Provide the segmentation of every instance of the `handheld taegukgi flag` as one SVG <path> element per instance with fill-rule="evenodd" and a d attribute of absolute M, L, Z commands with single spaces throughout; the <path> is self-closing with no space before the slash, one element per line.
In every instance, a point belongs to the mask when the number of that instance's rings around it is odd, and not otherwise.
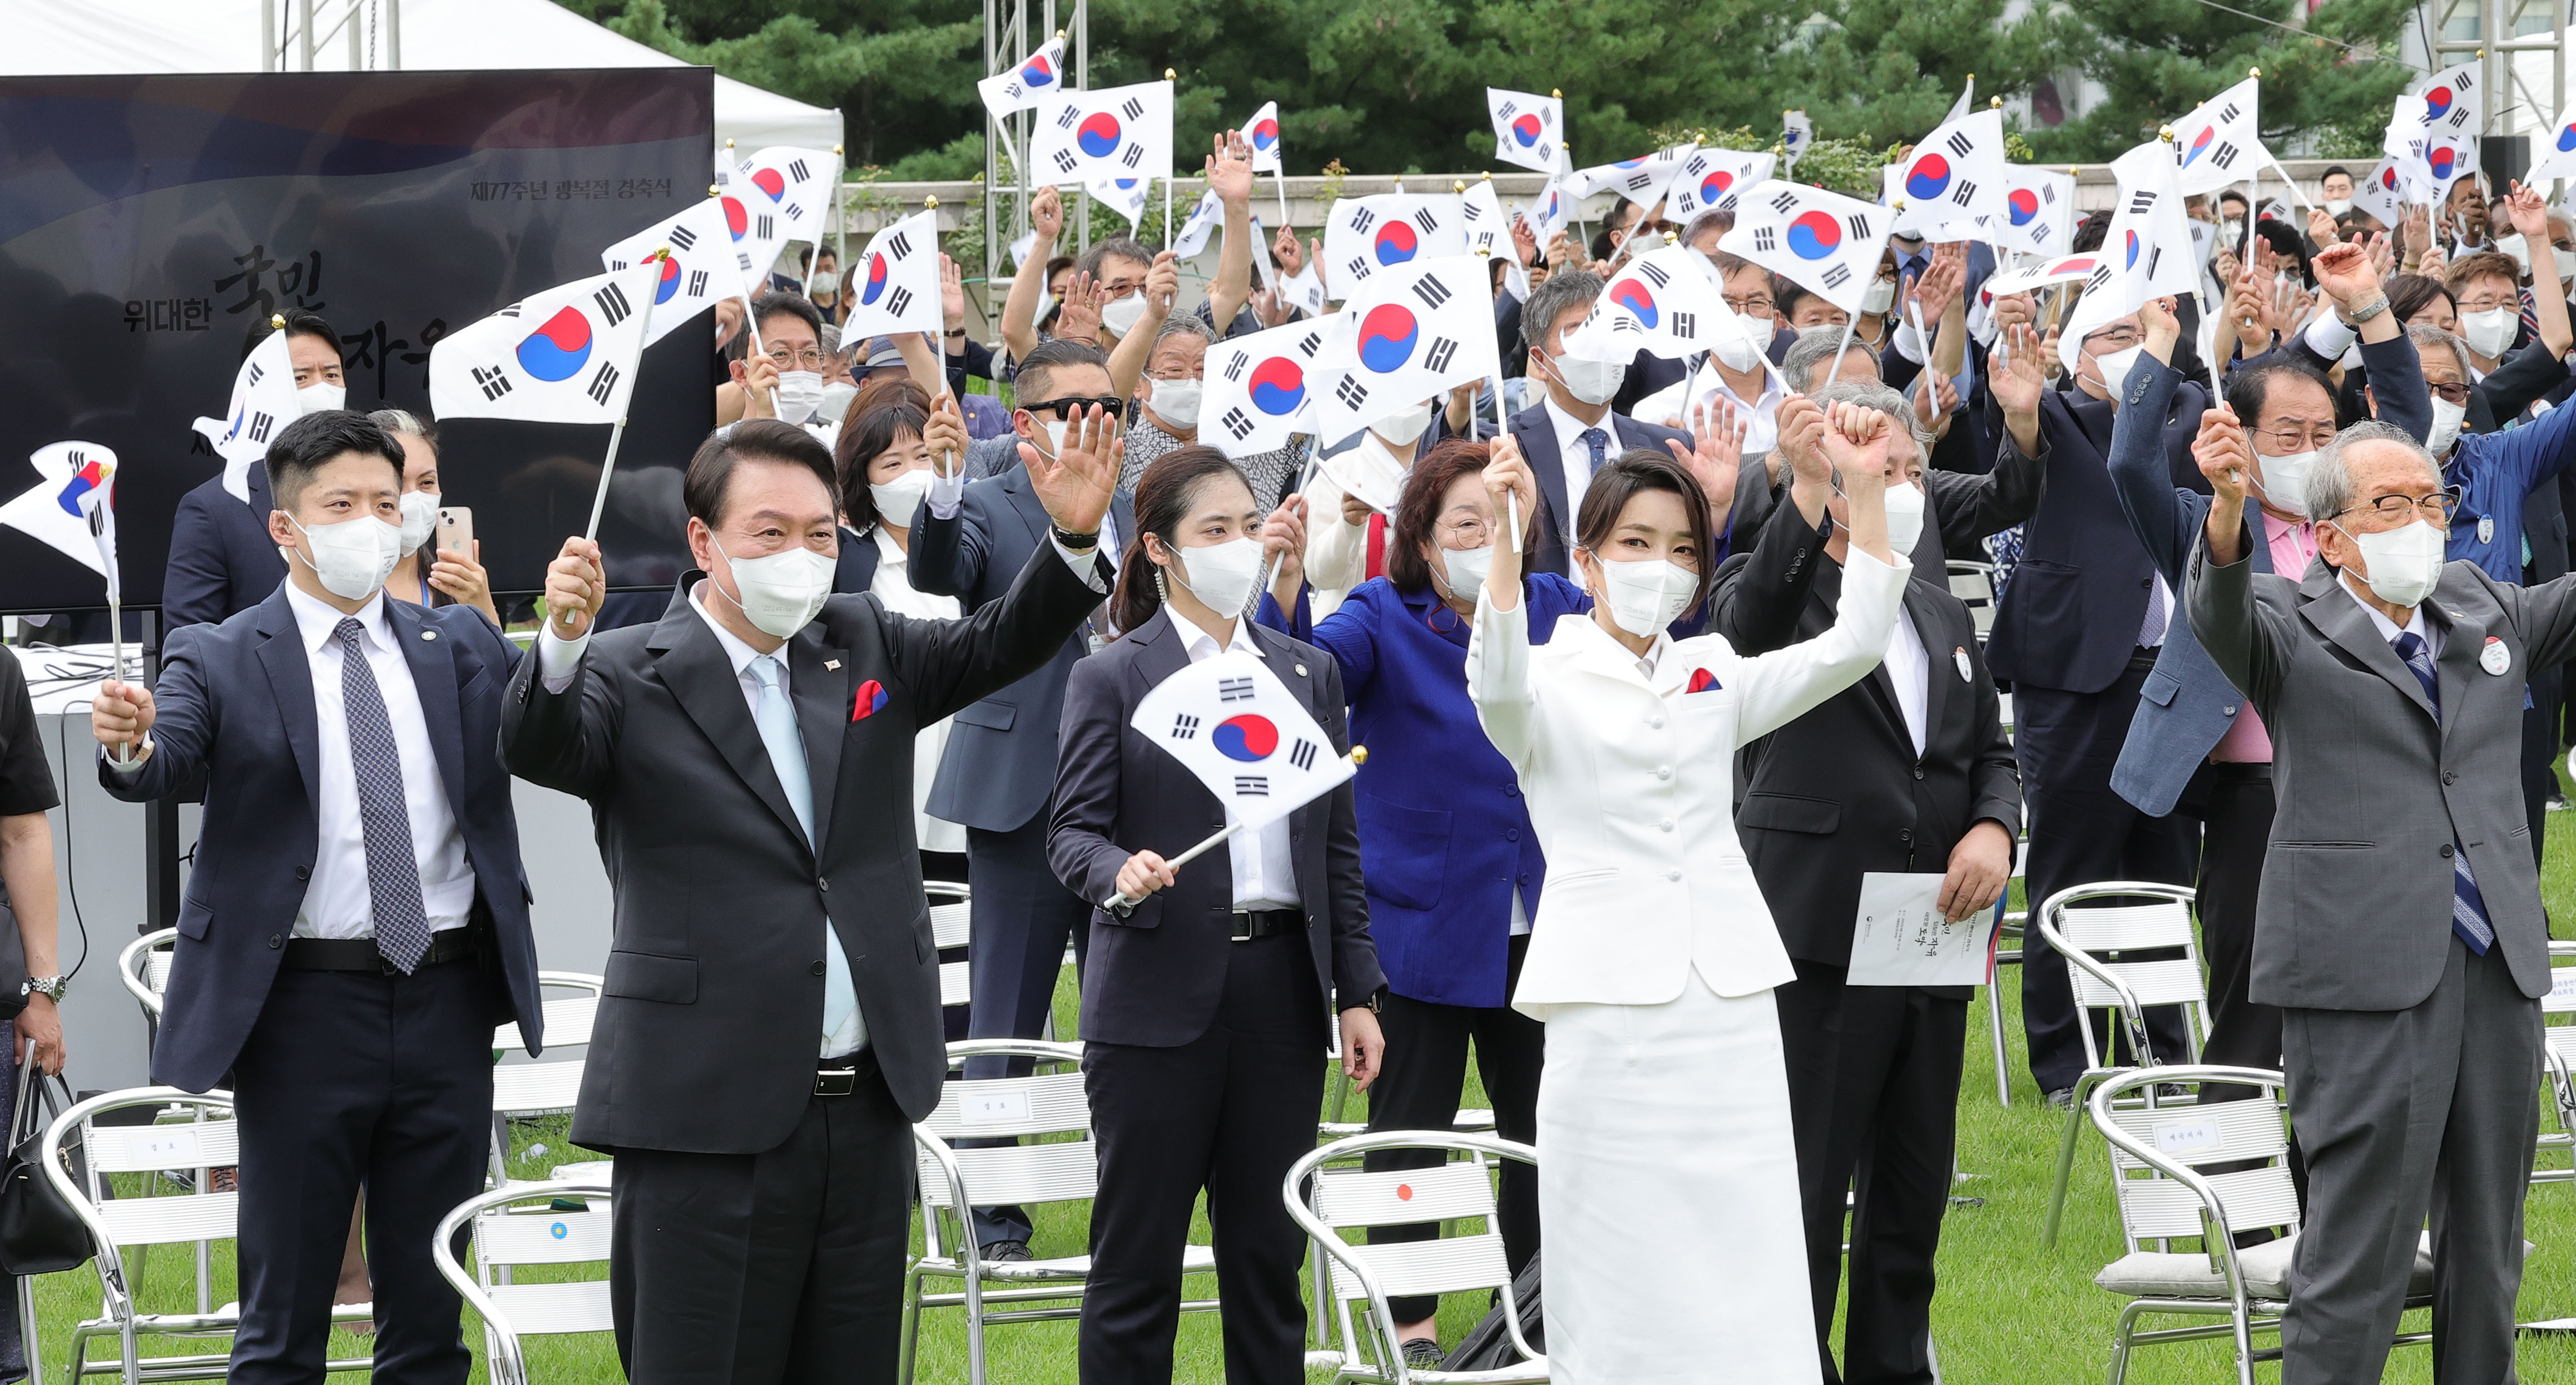
<path fill-rule="evenodd" d="M 645 345 L 649 345 L 720 300 L 740 296 L 743 292 L 721 199 L 709 198 L 670 218 L 614 244 L 602 252 L 603 267 L 613 274 L 629 270 L 667 248 L 668 256 L 660 260 Z"/>
<path fill-rule="evenodd" d="M 1961 93 L 1944 117 L 1944 124 L 1956 121 L 1968 113 L 1974 96 L 1974 73 L 1967 76 Z"/>
<path fill-rule="evenodd" d="M 1667 189 L 1698 146 L 1686 143 L 1615 163 L 1578 170 L 1566 177 L 1567 186 L 1580 197 L 1610 190 L 1649 210 L 1665 197 Z"/>
<path fill-rule="evenodd" d="M 1989 238 L 2022 253 L 2049 256 L 2068 254 L 2078 214 L 2075 204 L 2075 180 L 2071 175 L 2025 165 L 2007 165 L 2008 188 L 2005 209 L 2000 221 L 1988 219 Z"/>
<path fill-rule="evenodd" d="M 1561 98 L 1487 87 L 1488 108 L 1497 143 L 1495 159 L 1543 173 L 1555 174 L 1561 171 L 1565 160 L 1562 142 L 1564 118 Z"/>
<path fill-rule="evenodd" d="M 1313 431 L 1311 419 L 1318 379 L 1328 373 L 1323 360 L 1335 322 L 1304 321 L 1229 339 L 1210 348 L 1205 363 L 1206 396 L 1202 411 L 1202 438 L 1237 458 L 1287 447 L 1294 433 Z"/>
<path fill-rule="evenodd" d="M 1382 194 L 1336 201 L 1327 222 L 1323 258 L 1325 270 L 1343 299 L 1353 299 L 1376 274 L 1423 259 L 1451 257 L 1470 253 L 1461 198 L 1456 195 Z"/>
<path fill-rule="evenodd" d="M 1006 124 L 1013 113 L 1040 105 L 1043 100 L 1063 90 L 1065 38 L 1060 35 L 1049 40 L 1017 68 L 978 81 L 978 93 L 995 121 Z"/>
<path fill-rule="evenodd" d="M 1462 384 L 1479 382 L 1501 374 L 1484 259 L 1461 254 L 1383 269 L 1349 293 L 1329 332 L 1322 361 L 1326 367 L 1313 431 L 1324 439 L 1338 439 Z"/>
<path fill-rule="evenodd" d="M 1471 254 L 1501 257 L 1506 267 L 1506 289 L 1519 301 L 1527 301 L 1531 288 L 1526 268 L 1522 265 L 1505 216 L 1491 182 L 1488 178 L 1471 184 L 1461 199 L 1461 212 Z"/>
<path fill-rule="evenodd" d="M 1579 199 L 1568 186 L 1568 175 L 1560 175 L 1551 179 L 1526 209 L 1525 216 L 1538 243 L 1543 248 L 1561 231 L 1573 224 L 1575 208 Z"/>
<path fill-rule="evenodd" d="M 1188 218 L 1171 240 L 1171 249 L 1182 259 L 1193 258 L 1202 252 L 1223 221 L 1222 201 L 1213 190 L 1204 192 Z"/>
<path fill-rule="evenodd" d="M 2534 186 L 2546 179 L 2576 176 L 2576 107 L 2572 107 L 2558 118 L 2535 143 L 2540 153 L 2522 179 L 2526 186 Z"/>
<path fill-rule="evenodd" d="M 1259 658 L 1241 651 L 1228 651 L 1175 672 L 1141 699 L 1130 721 L 1131 728 L 1177 760 L 1199 780 L 1228 812 L 1228 828 L 1193 850 L 1206 850 L 1235 832 L 1275 822 L 1347 782 L 1354 774 L 1353 760 L 1339 752 L 1296 695 Z"/>
<path fill-rule="evenodd" d="M 878 230 L 852 265 L 861 271 L 853 282 L 849 318 L 843 330 L 848 337 L 915 332 L 937 334 L 941 329 L 939 255 L 936 211 L 927 209 Z"/>
<path fill-rule="evenodd" d="M 1814 137 L 1812 121 L 1803 109 L 1784 111 L 1784 129 L 1781 141 L 1783 151 L 1780 166 L 1783 173 L 1790 171 L 1812 145 Z"/>
<path fill-rule="evenodd" d="M 287 332 L 275 329 L 244 359 L 238 370 L 224 418 L 198 418 L 193 425 L 223 460 L 222 482 L 225 490 L 246 504 L 250 498 L 247 481 L 251 468 L 263 463 L 274 433 L 300 415 Z"/>
<path fill-rule="evenodd" d="M 0 526 L 15 528 L 103 575 L 111 616 L 111 638 L 114 676 L 123 678 L 121 590 L 113 498 L 117 458 L 112 450 L 94 443 L 71 441 L 48 445 L 29 456 L 40 477 L 38 484 L 0 507 Z"/>
<path fill-rule="evenodd" d="M 818 242 L 829 212 L 830 192 L 839 165 L 837 154 L 790 146 L 767 146 L 743 161 L 729 188 L 755 216 L 774 216 L 780 241 Z"/>
<path fill-rule="evenodd" d="M 1099 177 L 1088 180 L 1086 186 L 1094 200 L 1131 221 L 1131 230 L 1141 227 L 1141 218 L 1150 205 L 1152 189 L 1152 179 L 1141 177 Z"/>
<path fill-rule="evenodd" d="M 1769 152 L 1702 148 L 1694 151 L 1685 161 L 1667 191 L 1667 219 L 1682 223 L 1704 211 L 1732 211 L 1742 191 L 1771 178 L 1777 158 Z"/>
<path fill-rule="evenodd" d="M 1042 103 L 1030 158 L 1039 180 L 1060 183 L 1124 177 L 1169 179 L 1172 173 L 1173 144 L 1172 129 L 1173 83 L 1157 81 L 1085 92 L 1063 92 Z"/>
<path fill-rule="evenodd" d="M 1241 130 L 1250 151 L 1252 172 L 1283 173 L 1281 141 L 1277 102 L 1265 102 Z"/>
<path fill-rule="evenodd" d="M 2398 160 L 2392 157 L 2384 158 L 2354 184 L 2354 208 L 2372 217 L 2386 228 L 2396 228 L 2403 215 L 2406 198 L 2407 182 Z"/>
<path fill-rule="evenodd" d="M 1582 358 L 1626 363 L 1640 350 L 1668 359 L 1680 359 L 1746 338 L 1767 348 L 1770 332 L 1748 333 L 1741 318 L 1729 308 L 1699 253 L 1676 243 L 1649 252 L 1617 270 L 1585 320 L 1567 337 L 1568 354 Z"/>
<path fill-rule="evenodd" d="M 2118 183 L 2118 199 L 2100 251 L 2101 262 L 2085 280 L 2083 293 L 2064 326 L 2059 347 L 2061 361 L 2070 372 L 2078 368 L 2086 334 L 2137 311 L 2150 297 L 2192 295 L 2198 288 L 2199 269 L 2172 154 L 2161 139 L 2136 146 L 2111 165 Z"/>
<path fill-rule="evenodd" d="M 2473 62 L 2436 71 L 2417 94 L 2425 105 L 2420 119 L 2426 133 L 2437 140 L 2457 142 L 2473 140 L 2483 133 L 2484 94 L 2479 62 Z"/>
<path fill-rule="evenodd" d="M 2087 280 L 2108 260 L 2103 251 L 2094 251 L 2060 257 L 2016 269 L 1999 271 L 1988 278 L 1982 298 L 1990 305 L 1994 297 L 2018 294 L 2057 284 Z"/>
<path fill-rule="evenodd" d="M 2208 193 L 2252 178 L 2272 160 L 2260 139 L 2258 115 L 2260 80 L 2249 76 L 2206 101 L 2173 125 L 2179 189 L 2186 196 Z"/>
<path fill-rule="evenodd" d="M 1889 232 L 1889 210 L 1826 190 L 1772 180 L 1750 189 L 1739 202 L 1736 226 L 1720 241 L 1720 248 L 1792 280 L 1856 317 L 1862 299 L 1875 277 Z"/>
<path fill-rule="evenodd" d="M 2390 123 L 2384 133 L 2383 150 L 2394 162 L 2412 200 L 2434 202 L 2445 196 L 2453 180 L 2475 166 L 2474 137 L 2445 135 L 2442 131 L 2447 122 L 2432 113 L 2428 96 L 2412 95 L 2396 97 Z"/>
<path fill-rule="evenodd" d="M 1986 109 L 1947 122 L 1916 146 L 1896 185 L 1902 204 L 1890 228 L 1895 231 L 1931 232 L 1948 224 L 2007 214 L 2010 179 L 2000 110 Z"/>

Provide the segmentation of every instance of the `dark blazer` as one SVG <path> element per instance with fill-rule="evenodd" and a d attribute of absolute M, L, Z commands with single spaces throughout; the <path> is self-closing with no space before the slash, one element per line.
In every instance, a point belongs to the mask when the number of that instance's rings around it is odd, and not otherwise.
<path fill-rule="evenodd" d="M 304 896 L 318 844 L 319 723 L 308 656 L 282 586 L 253 608 L 216 624 L 195 624 L 171 632 L 155 689 L 154 753 L 129 777 L 111 770 L 100 752 L 99 781 L 110 795 L 132 803 L 165 797 L 194 778 L 205 783 L 204 828 L 179 912 L 177 950 L 150 1074 L 155 1082 L 203 1092 L 224 1078 L 263 1007 Z M 446 794 L 493 925 L 510 1004 L 493 1022 L 516 1016 L 536 1051 L 543 1037 L 535 952 L 508 774 L 491 751 L 502 719 L 504 689 L 520 653 L 479 610 L 462 606 L 428 609 L 386 597 L 386 619 L 410 667 Z"/>
<path fill-rule="evenodd" d="M 1016 830 L 1043 813 L 1057 774 L 1057 735 L 1067 675 L 1091 647 L 1079 620 L 1051 659 L 1019 680 L 958 711 L 927 805 L 930 816 L 996 833 Z M 959 597 L 966 612 L 976 612 L 1002 597 L 1035 553 L 1051 553 L 1052 522 L 1030 484 L 1024 463 L 1014 459 L 996 475 L 968 484 L 957 512 L 943 521 L 924 503 L 910 534 L 909 577 L 921 592 Z M 1110 522 L 1119 546 L 1135 540 L 1131 502 L 1122 496 L 1113 499 Z M 1102 611 L 1100 635 L 1108 635 Z"/>
<path fill-rule="evenodd" d="M 1945 585 L 1918 572 L 1904 590 L 1904 610 L 1921 637 L 1928 660 L 1925 751 L 1917 757 L 1885 664 L 1859 682 L 1742 751 L 1737 772 L 1738 829 L 1749 863 L 1791 957 L 1847 967 L 1863 872 L 1942 872 L 1959 840 L 1977 821 L 1992 820 L 2017 838 L 2021 821 L 2021 795 L 2013 747 L 2001 725 L 1997 691 L 1983 664 L 1969 610 Z M 1753 552 L 1730 557 L 1717 576 L 1711 626 L 1744 655 L 1763 653 L 1823 635 L 1835 622 L 1843 570 L 1826 556 L 1826 532 L 1793 514 L 1768 527 Z M 1963 1000 L 1969 988 L 1935 988 Z"/>
<path fill-rule="evenodd" d="M 873 534 L 861 535 L 844 525 L 838 527 L 838 554 L 832 591 L 836 594 L 864 594 L 869 592 L 881 555 Z M 921 513 L 927 514 L 926 503 Z"/>
<path fill-rule="evenodd" d="M 894 1098 L 909 1120 L 929 1114 L 946 1072 L 936 966 L 913 829 L 914 733 L 1041 666 L 1100 598 L 1050 548 L 1033 557 L 1007 596 L 963 621 L 926 623 L 888 614 L 875 596 L 837 595 L 785 646 L 790 690 L 807 754 L 819 848 L 809 843 L 787 800 L 725 651 L 685 593 L 703 574 L 688 572 L 661 622 L 594 635 L 572 680 L 560 694 L 545 691 L 537 656 L 520 668 L 500 730 L 501 757 L 518 776 L 589 800 L 615 896 L 614 936 L 572 1138 L 590 1147 L 754 1154 L 785 1140 L 810 1101 L 824 1002 L 824 926 L 834 928 L 851 967 L 866 1031 Z"/>
<path fill-rule="evenodd" d="M 1570 573 L 1575 520 L 1554 426 L 1543 401 L 1510 417 L 1510 430 L 1532 470 L 1540 490 L 1547 522 L 1539 527 L 1536 543 L 1526 558 L 1526 572 Z M 1634 419 L 1614 411 L 1604 416 L 1610 426 L 1615 447 L 1605 455 L 1605 463 L 1631 448 L 1649 447 L 1661 450 L 1668 439 L 1691 446 L 1689 434 Z"/>
<path fill-rule="evenodd" d="M 1224 826 L 1224 809 L 1187 768 L 1128 725 L 1135 707 L 1148 692 L 1189 663 L 1185 640 L 1167 609 L 1076 667 L 1065 694 L 1061 760 L 1048 841 L 1048 860 L 1067 889 L 1096 904 L 1115 895 L 1118 869 L 1138 850 L 1177 855 Z M 1215 1018 L 1231 953 L 1232 879 L 1225 854 L 1213 851 L 1177 871 L 1177 884 L 1147 897 L 1124 919 L 1095 908 L 1082 993 L 1081 1032 L 1087 1041 L 1175 1048 L 1199 1038 Z M 1347 782 L 1288 816 L 1294 871 L 1320 991 L 1344 1007 L 1362 1004 L 1385 984 L 1367 922 L 1353 786 Z M 1331 658 L 1313 647 L 1258 625 L 1248 628 L 1273 673 L 1303 701 L 1338 753 L 1349 749 L 1340 670 Z"/>
<path fill-rule="evenodd" d="M 266 528 L 272 508 L 264 466 L 253 466 L 248 473 L 249 503 L 237 499 L 222 487 L 220 474 L 184 494 L 174 515 L 163 588 L 162 617 L 170 630 L 189 624 L 219 622 L 257 605 L 274 593 L 286 575 L 287 565 Z"/>
<path fill-rule="evenodd" d="M 1624 372 L 1620 389 L 1614 394 L 1611 405 L 1613 413 L 1624 415 L 1632 414 L 1638 402 L 1687 378 L 1695 364 L 1692 359 L 1663 357 L 1642 350 L 1637 353 Z"/>
<path fill-rule="evenodd" d="M 1947 553 L 1981 552 L 1981 540 L 2029 518 L 2039 508 L 2046 489 L 2046 458 L 2025 457 L 2003 433 L 1991 469 L 1976 474 L 1927 468 L 1921 475 L 1927 498 L 1927 523 L 1911 557 L 1916 576 L 1944 573 Z M 1747 459 L 1739 469 L 1735 504 L 1729 520 L 1729 553 L 1753 552 L 1772 517 L 1785 507 L 1792 480 L 1784 462 L 1778 482 L 1772 481 L 1766 455 Z"/>

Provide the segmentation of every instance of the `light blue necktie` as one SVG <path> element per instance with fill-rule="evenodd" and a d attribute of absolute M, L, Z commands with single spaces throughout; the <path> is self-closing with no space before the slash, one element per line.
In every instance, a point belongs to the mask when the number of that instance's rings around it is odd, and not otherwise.
<path fill-rule="evenodd" d="M 775 656 L 763 655 L 752 660 L 748 669 L 759 688 L 754 717 L 762 742 L 793 811 L 810 844 L 815 842 L 810 778 L 802 738 L 790 700 L 780 686 L 780 665 Z M 825 933 L 827 948 L 826 990 L 822 1034 L 826 1040 L 841 1030 L 856 1008 L 855 991 L 845 953 L 827 917 Z M 866 1042 L 862 1024 L 860 1042 Z"/>

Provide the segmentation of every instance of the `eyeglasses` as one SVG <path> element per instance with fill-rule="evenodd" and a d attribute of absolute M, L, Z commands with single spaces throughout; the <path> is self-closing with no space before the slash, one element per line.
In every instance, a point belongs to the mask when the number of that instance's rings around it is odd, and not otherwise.
<path fill-rule="evenodd" d="M 2464 383 L 2435 383 L 2428 386 L 2432 393 L 2445 402 L 2458 406 L 2465 406 L 2471 397 L 2473 387 Z"/>
<path fill-rule="evenodd" d="M 1743 296 L 1723 295 L 1724 300 L 1732 310 L 1742 315 L 1765 316 L 1773 315 L 1776 309 L 1775 300 L 1765 292 Z"/>
<path fill-rule="evenodd" d="M 2258 434 L 2272 441 L 2283 455 L 2290 455 L 2302 450 L 2321 449 L 2332 442 L 2337 432 L 2336 425 L 2328 421 L 2309 425 L 2289 423 L 2275 429 L 2263 430 Z"/>
<path fill-rule="evenodd" d="M 2087 336 L 2081 344 L 2086 354 L 2096 355 L 2113 353 L 2139 345 L 2142 341 L 2142 336 L 2136 328 L 2122 327 Z"/>
<path fill-rule="evenodd" d="M 2472 298 L 2464 298 L 2458 301 L 2457 310 L 2462 313 L 2484 312 L 2506 307 L 2519 308 L 2519 295 L 2491 295 Z"/>
<path fill-rule="evenodd" d="M 2364 509 L 2374 510 L 2383 520 L 2404 521 L 2412 511 L 2418 511 L 2445 529 L 2460 502 L 2463 493 L 2459 487 L 2448 487 L 2439 491 L 2421 496 L 2387 495 L 2349 508 L 2330 518 Z"/>
<path fill-rule="evenodd" d="M 1107 396 L 1093 397 L 1068 396 L 1051 400 L 1025 402 L 1020 407 L 1034 414 L 1053 411 L 1060 420 L 1085 412 L 1094 407 L 1099 408 L 1107 419 L 1121 418 L 1127 402 L 1120 398 Z"/>
<path fill-rule="evenodd" d="M 1451 522 L 1440 523 L 1437 528 L 1443 547 L 1466 550 L 1484 547 L 1490 542 L 1491 529 L 1485 520 L 1478 518 L 1469 518 Z"/>
<path fill-rule="evenodd" d="M 1204 367 L 1194 370 L 1188 370 L 1175 374 L 1167 375 L 1148 372 L 1147 378 L 1160 382 L 1204 381 Z"/>
<path fill-rule="evenodd" d="M 782 370 L 798 367 L 820 372 L 827 357 L 819 348 L 809 347 L 798 351 L 790 351 L 784 348 L 772 349 L 765 353 L 772 362 Z"/>

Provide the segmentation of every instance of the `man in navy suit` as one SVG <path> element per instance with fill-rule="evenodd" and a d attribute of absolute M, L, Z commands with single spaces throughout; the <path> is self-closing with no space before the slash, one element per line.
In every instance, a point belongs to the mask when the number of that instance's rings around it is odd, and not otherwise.
<path fill-rule="evenodd" d="M 1099 612 L 1039 671 L 958 712 L 925 810 L 969 829 L 971 1037 L 1039 1037 L 1048 1016 L 1068 939 L 1080 961 L 1087 948 L 1090 905 L 1063 887 L 1046 860 L 1047 805 L 1056 780 L 1058 735 L 1064 689 L 1074 663 L 1109 638 L 1105 612 Z M 942 514 L 935 498 L 915 523 L 910 561 L 912 583 L 921 591 L 958 597 L 968 615 L 1004 597 L 1031 556 L 1047 545 L 1055 527 L 1022 462 L 1014 459 L 996 474 L 968 485 L 961 501 Z M 1057 340 L 1038 345 L 1021 364 L 1015 381 L 1018 446 L 1044 459 L 1056 456 L 1069 419 L 1095 403 L 1115 417 L 1124 402 L 1115 398 L 1105 355 L 1085 343 Z M 978 1240 L 986 1259 L 1024 1259 L 1031 1225 L 1017 1207 L 976 1208 Z M 1132 509 L 1122 496 L 1111 507 L 1098 545 L 1112 560 L 1131 533 Z M 969 1078 L 1004 1077 L 1014 1064 L 978 1059 L 966 1067 Z"/>
<path fill-rule="evenodd" d="M 273 505 L 264 468 L 252 466 L 241 479 L 244 493 L 238 494 L 224 484 L 230 468 L 186 492 L 175 513 L 165 572 L 162 613 L 168 628 L 222 620 L 259 604 L 278 588 L 287 568 L 268 532 Z M 340 408 L 346 399 L 339 339 L 325 319 L 302 309 L 287 309 L 282 329 L 261 321 L 244 344 L 244 358 L 274 331 L 286 331 L 299 402 L 306 412 Z"/>
<path fill-rule="evenodd" d="M 535 1051 L 542 1041 L 535 958 L 509 780 L 497 753 L 503 699 L 517 651 L 470 605 L 428 609 L 388 598 L 381 586 L 400 551 L 401 445 L 362 415 L 333 409 L 295 419 L 268 452 L 269 543 L 294 553 L 286 582 L 248 612 L 173 632 L 155 690 L 109 681 L 92 705 L 104 789 L 127 802 L 163 797 L 201 773 L 206 783 L 205 830 L 180 911 L 176 956 L 151 1077 L 184 1090 L 233 1089 L 240 1139 L 239 1265 L 242 1311 L 228 1378 L 237 1382 L 318 1381 L 353 1200 L 364 1185 L 376 1323 L 374 1375 L 407 1385 L 463 1385 L 472 1362 L 459 1336 L 459 1297 L 433 1269 L 429 1248 L 439 1218 L 482 1187 L 490 1135 L 492 1026 L 515 1016 Z"/>
<path fill-rule="evenodd" d="M 1539 485 L 1546 516 L 1528 559 L 1528 571 L 1567 574 L 1574 524 L 1585 488 L 1597 470 L 1632 448 L 1644 447 L 1663 453 L 1669 440 L 1691 448 L 1689 434 L 1620 415 L 1611 408 L 1625 376 L 1625 365 L 1577 360 L 1563 355 L 1564 337 L 1584 320 L 1605 286 L 1602 278 L 1586 271 L 1557 272 L 1533 291 L 1523 310 L 1522 331 L 1530 349 L 1530 375 L 1545 385 L 1545 398 L 1511 418 L 1510 428 Z"/>

